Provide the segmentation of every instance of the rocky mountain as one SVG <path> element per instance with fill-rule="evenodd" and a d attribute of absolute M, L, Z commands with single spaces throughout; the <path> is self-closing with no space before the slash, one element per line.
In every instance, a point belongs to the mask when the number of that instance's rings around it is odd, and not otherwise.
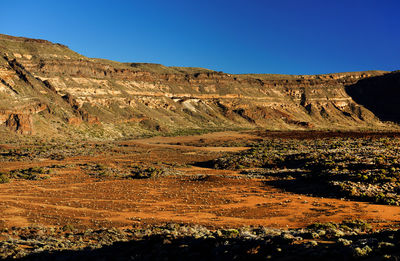
<path fill-rule="evenodd" d="M 115 138 L 155 132 L 171 132 L 188 129 L 216 129 L 261 128 L 276 130 L 306 129 L 311 130 L 384 130 L 398 127 L 381 120 L 397 121 L 399 114 L 392 111 L 396 108 L 400 75 L 398 72 L 371 71 L 320 75 L 283 75 L 261 74 L 235 75 L 198 68 L 168 67 L 158 64 L 122 63 L 101 59 L 88 58 L 71 50 L 66 46 L 42 40 L 0 35 L 0 115 L 1 133 L 16 132 L 22 134 L 30 134 L 52 136 Z M 393 93 L 382 94 L 377 90 L 382 87 Z"/>

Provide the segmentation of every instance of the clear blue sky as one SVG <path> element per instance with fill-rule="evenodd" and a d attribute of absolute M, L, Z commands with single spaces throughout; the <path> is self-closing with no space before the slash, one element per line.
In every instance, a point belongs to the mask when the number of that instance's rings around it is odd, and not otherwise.
<path fill-rule="evenodd" d="M 400 70 L 400 0 L 217 0 L 124 0 L 95 1 L 87 0 L 22 0 L 14 1 L 6 0 L 0 2 L 0 33 L 44 39 L 68 45 L 71 49 L 89 57 L 103 58 L 124 62 L 152 62 L 172 66 L 184 66 L 203 67 L 230 73 L 262 73 L 311 74 L 378 69 L 385 70 Z"/>

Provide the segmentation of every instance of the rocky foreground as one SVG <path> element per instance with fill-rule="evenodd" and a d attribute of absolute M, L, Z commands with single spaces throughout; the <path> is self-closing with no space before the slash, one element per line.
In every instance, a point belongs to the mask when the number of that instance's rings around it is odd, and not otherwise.
<path fill-rule="evenodd" d="M 267 133 L 250 134 L 218 133 L 188 137 L 156 138 L 110 143 L 69 144 L 63 147 L 57 142 L 49 144 L 4 144 L 1 150 L 0 195 L 0 255 L 3 259 L 48 260 L 124 260 L 128 259 L 137 260 L 306 260 L 337 259 L 398 260 L 400 239 L 398 217 L 400 174 L 400 145 L 399 134 L 365 133 L 291 133 L 291 138 L 286 137 L 287 133 Z M 219 153 L 204 150 L 218 147 Z M 222 153 L 221 149 L 239 149 Z"/>
<path fill-rule="evenodd" d="M 303 229 L 292 229 L 284 230 L 261 227 L 253 228 L 228 229 L 210 230 L 201 226 L 190 226 L 179 224 L 168 224 L 164 226 L 138 229 L 123 229 L 77 230 L 70 226 L 59 228 L 29 227 L 25 228 L 6 229 L 1 232 L 0 257 L 7 259 L 23 258 L 22 260 L 152 260 L 292 260 L 332 260 L 373 259 L 398 260 L 400 256 L 400 233 L 398 229 L 371 230 L 369 224 L 361 221 L 347 221 L 340 224 L 315 224 Z"/>

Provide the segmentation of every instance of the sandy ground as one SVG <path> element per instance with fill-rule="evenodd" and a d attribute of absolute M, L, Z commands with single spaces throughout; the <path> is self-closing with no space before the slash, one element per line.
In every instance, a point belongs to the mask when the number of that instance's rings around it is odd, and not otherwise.
<path fill-rule="evenodd" d="M 378 226 L 394 224 L 400 221 L 400 207 L 388 206 L 330 198 L 321 198 L 295 194 L 269 185 L 262 180 L 245 178 L 236 171 L 210 169 L 188 165 L 192 163 L 204 161 L 219 157 L 224 153 L 248 149 L 244 147 L 220 147 L 206 146 L 216 142 L 250 140 L 260 138 L 254 133 L 224 132 L 197 136 L 177 137 L 158 137 L 120 142 L 117 150 L 110 154 L 101 151 L 93 156 L 72 157 L 60 161 L 50 160 L 0 162 L 0 171 L 40 166 L 60 165 L 49 179 L 36 181 L 20 180 L 13 180 L 9 183 L 0 184 L 0 227 L 41 225 L 46 226 L 57 226 L 72 225 L 78 227 L 126 227 L 159 224 L 170 222 L 190 224 L 198 224 L 219 228 L 223 227 L 264 226 L 282 228 L 302 227 L 317 222 L 338 222 L 349 219 L 362 219 L 373 223 Z M 101 179 L 88 175 L 81 166 L 86 163 L 99 163 L 114 167 L 130 164 L 161 164 L 175 164 L 178 175 L 147 179 L 128 180 L 124 179 Z M 203 146 L 178 145 L 201 141 Z M 204 178 L 193 178 L 200 173 Z"/>

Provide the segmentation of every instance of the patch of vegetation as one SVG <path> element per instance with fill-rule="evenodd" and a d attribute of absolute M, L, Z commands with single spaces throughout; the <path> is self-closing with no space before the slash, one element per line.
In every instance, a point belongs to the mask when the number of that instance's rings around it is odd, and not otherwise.
<path fill-rule="evenodd" d="M 80 143 L 75 141 L 63 142 L 42 142 L 38 141 L 30 144 L 25 144 L 17 148 L 9 149 L 0 149 L 0 161 L 9 161 L 32 160 L 42 159 L 44 158 L 61 161 L 68 157 L 85 156 L 103 153 L 108 153 L 112 154 L 114 151 L 114 147 L 112 143 L 86 143 L 88 142 Z"/>
<path fill-rule="evenodd" d="M 154 178 L 163 176 L 167 172 L 163 168 L 159 167 L 146 166 L 140 165 L 130 165 L 119 168 L 110 167 L 104 164 L 94 163 L 96 164 L 86 164 L 82 165 L 82 168 L 87 171 L 91 176 L 102 179 L 106 178 L 123 179 L 141 179 Z"/>
<path fill-rule="evenodd" d="M 262 140 L 241 140 L 243 139 L 237 140 L 213 140 L 207 141 L 204 139 L 200 139 L 197 141 L 185 142 L 171 143 L 171 145 L 182 145 L 186 146 L 203 147 L 249 147 L 249 148 L 254 146 Z"/>
<path fill-rule="evenodd" d="M 82 165 L 81 164 L 81 168 L 86 171 L 87 171 L 89 175 L 98 178 L 102 179 L 107 178 L 116 178 L 124 174 L 123 173 L 120 169 L 110 167 L 104 164 L 98 163 L 86 163 Z"/>
<path fill-rule="evenodd" d="M 346 231 L 353 231 L 356 229 L 362 232 L 369 231 L 372 229 L 372 225 L 362 220 L 347 220 L 340 223 L 335 223 L 331 222 L 325 223 L 315 223 L 308 226 L 309 229 L 316 230 L 327 230 L 332 229 L 330 230 L 340 229 Z"/>
<path fill-rule="evenodd" d="M 41 227 L 15 228 L 0 231 L 4 239 L 0 244 L 0 258 L 9 259 L 26 258 L 23 260 L 68 260 L 72 259 L 83 260 L 124 260 L 133 256 L 139 260 L 165 260 L 169 259 L 190 260 L 263 260 L 267 259 L 278 260 L 356 260 L 363 258 L 370 260 L 398 260 L 400 256 L 400 231 L 392 229 L 380 230 L 370 230 L 363 221 L 352 220 L 341 223 L 315 224 L 307 228 L 293 229 L 276 229 L 265 227 L 251 228 L 247 227 L 211 230 L 201 226 L 178 224 L 168 224 L 157 226 L 128 229 L 117 229 L 113 228 L 93 230 L 89 229 L 85 230 L 76 228 L 68 224 L 63 227 L 53 228 Z"/>
<path fill-rule="evenodd" d="M 10 181 L 10 180 L 7 174 L 1 173 L 0 176 L 0 184 L 7 183 Z"/>
<path fill-rule="evenodd" d="M 195 175 L 191 176 L 189 180 L 192 181 L 206 181 L 210 180 L 211 176 L 210 175 L 198 174 L 199 175 Z"/>
<path fill-rule="evenodd" d="M 168 137 L 183 136 L 187 136 L 200 135 L 214 132 L 229 131 L 238 131 L 249 130 L 246 128 L 225 128 L 227 127 L 221 128 L 217 127 L 215 128 L 191 128 L 179 129 L 171 131 L 167 133 L 163 133 L 162 135 Z"/>
<path fill-rule="evenodd" d="M 220 130 L 204 129 L 180 129 L 176 130 L 162 135 L 169 137 L 181 136 L 185 136 L 200 135 L 209 133 L 218 131 Z"/>
<path fill-rule="evenodd" d="M 6 183 L 13 179 L 35 180 L 41 180 L 49 178 L 50 170 L 46 168 L 38 167 L 32 167 L 30 168 L 13 170 L 8 172 L 2 173 L 0 173 L 0 183 Z"/>
<path fill-rule="evenodd" d="M 243 169 L 242 173 L 248 174 L 252 176 L 290 178 L 300 181 L 304 181 L 308 184 L 313 184 L 317 187 L 323 185 L 336 193 L 340 197 L 354 198 L 360 200 L 392 205 L 400 205 L 400 141 L 395 138 L 356 138 L 354 139 L 338 137 L 332 138 L 310 140 L 268 139 L 255 145 L 248 150 L 238 153 L 231 154 L 207 163 L 209 167 L 221 169 Z M 249 170 L 259 167 L 259 171 Z"/>
<path fill-rule="evenodd" d="M 165 172 L 163 169 L 154 167 L 148 167 L 136 165 L 132 165 L 130 168 L 130 174 L 129 174 L 123 177 L 129 179 L 142 179 L 153 178 L 162 176 Z"/>

